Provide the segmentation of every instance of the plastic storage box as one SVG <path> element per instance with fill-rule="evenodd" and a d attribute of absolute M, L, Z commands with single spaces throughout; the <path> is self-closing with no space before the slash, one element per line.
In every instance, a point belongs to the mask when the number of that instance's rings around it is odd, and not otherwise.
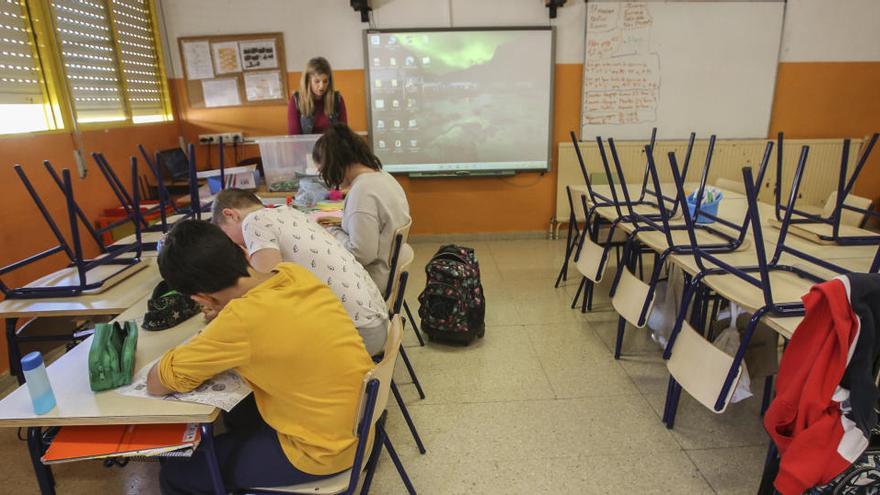
<path fill-rule="evenodd" d="M 306 175 L 317 175 L 317 170 L 312 158 L 312 152 L 316 141 L 321 137 L 318 133 L 309 135 L 261 137 L 254 139 L 259 145 L 266 185 L 268 191 L 294 191 L 298 188 L 299 176 Z"/>

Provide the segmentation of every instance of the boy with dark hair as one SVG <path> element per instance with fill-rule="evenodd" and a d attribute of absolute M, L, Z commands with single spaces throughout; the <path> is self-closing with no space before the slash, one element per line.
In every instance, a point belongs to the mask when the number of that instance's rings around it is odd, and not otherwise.
<path fill-rule="evenodd" d="M 232 490 L 259 486 L 268 487 L 303 483 L 339 473 L 352 467 L 357 441 L 352 431 L 364 374 L 374 366 L 355 327 L 333 292 L 303 267 L 281 262 L 272 273 L 260 273 L 248 265 L 244 252 L 213 224 L 191 220 L 177 224 L 168 235 L 158 260 L 161 274 L 170 287 L 220 311 L 215 319 L 191 340 L 167 352 L 148 374 L 148 392 L 156 395 L 190 391 L 218 373 L 232 369 L 252 386 L 258 415 L 248 428 L 236 429 L 215 438 L 215 449 L 226 488 Z M 204 453 L 198 450 L 191 459 L 166 461 L 162 467 L 160 479 L 163 494 L 211 493 L 211 480 Z"/>

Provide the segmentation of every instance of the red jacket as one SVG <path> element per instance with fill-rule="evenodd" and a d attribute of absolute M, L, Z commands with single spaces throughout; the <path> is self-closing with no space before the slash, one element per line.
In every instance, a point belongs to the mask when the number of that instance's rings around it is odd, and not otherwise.
<path fill-rule="evenodd" d="M 850 466 L 868 445 L 868 440 L 852 421 L 842 414 L 848 410 L 849 390 L 839 386 L 858 340 L 859 320 L 851 309 L 847 279 L 841 278 L 816 285 L 803 298 L 806 314 L 793 336 L 781 360 L 776 385 L 778 394 L 764 416 L 764 425 L 780 452 L 780 467 L 774 485 L 784 495 L 797 495 L 814 486 L 826 483 Z"/>

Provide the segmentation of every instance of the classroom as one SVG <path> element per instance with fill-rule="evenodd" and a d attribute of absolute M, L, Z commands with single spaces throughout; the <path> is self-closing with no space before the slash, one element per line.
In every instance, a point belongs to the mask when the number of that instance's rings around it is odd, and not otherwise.
<path fill-rule="evenodd" d="M 880 0 L 2 0 L 0 12 L 0 317 L 6 324 L 0 357 L 0 494 L 557 494 L 880 495 Z"/>

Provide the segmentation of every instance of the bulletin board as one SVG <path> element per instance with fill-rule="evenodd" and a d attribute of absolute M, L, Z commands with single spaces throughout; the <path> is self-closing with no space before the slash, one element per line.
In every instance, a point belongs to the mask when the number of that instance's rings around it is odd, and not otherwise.
<path fill-rule="evenodd" d="M 236 106 L 253 106 L 287 104 L 289 96 L 283 33 L 260 33 L 231 35 L 182 37 L 178 40 L 189 106 L 193 108 L 214 108 Z"/>

